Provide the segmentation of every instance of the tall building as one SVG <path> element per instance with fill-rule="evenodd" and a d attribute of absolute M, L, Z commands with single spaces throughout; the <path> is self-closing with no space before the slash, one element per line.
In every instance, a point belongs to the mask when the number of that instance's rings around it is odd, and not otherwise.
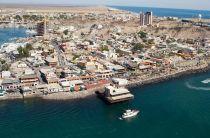
<path fill-rule="evenodd" d="M 152 12 L 146 12 L 145 15 L 145 25 L 152 25 L 153 20 L 153 16 Z"/>
<path fill-rule="evenodd" d="M 145 13 L 141 12 L 140 15 L 140 26 L 152 25 L 153 21 L 153 16 L 152 12 L 147 12 Z"/>
<path fill-rule="evenodd" d="M 44 21 L 38 22 L 37 25 L 37 36 L 43 36 L 47 33 L 46 29 L 47 31 L 47 24 L 46 20 Z"/>
<path fill-rule="evenodd" d="M 141 12 L 140 15 L 140 26 L 144 26 L 145 24 L 145 16 L 143 12 Z"/>
<path fill-rule="evenodd" d="M 45 30 L 44 32 L 45 28 L 44 22 L 38 22 L 37 25 L 37 36 L 44 36 Z"/>

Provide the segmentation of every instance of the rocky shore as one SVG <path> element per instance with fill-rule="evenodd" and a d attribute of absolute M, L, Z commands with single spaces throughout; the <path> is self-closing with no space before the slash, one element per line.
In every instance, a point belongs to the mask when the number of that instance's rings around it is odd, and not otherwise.
<path fill-rule="evenodd" d="M 210 65 L 209 64 L 205 64 L 200 66 L 190 68 L 183 70 L 172 72 L 168 74 L 157 75 L 157 76 L 146 79 L 142 79 L 133 81 L 130 81 L 128 85 L 125 87 L 129 88 L 145 85 L 151 84 L 153 83 L 157 83 L 168 80 L 180 77 L 186 75 L 188 75 L 198 73 L 204 72 L 209 70 L 210 69 Z"/>

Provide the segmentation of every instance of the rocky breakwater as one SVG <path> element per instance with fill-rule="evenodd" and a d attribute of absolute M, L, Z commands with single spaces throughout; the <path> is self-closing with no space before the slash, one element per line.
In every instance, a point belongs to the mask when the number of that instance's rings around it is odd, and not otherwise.
<path fill-rule="evenodd" d="M 156 83 L 168 80 L 175 78 L 182 77 L 180 76 L 188 75 L 201 72 L 204 72 L 210 69 L 210 64 L 205 63 L 197 66 L 192 67 L 184 68 L 174 71 L 166 73 L 160 74 L 155 75 L 150 77 L 148 76 L 144 78 L 140 78 L 133 81 L 130 81 L 126 87 L 131 88 L 129 87 L 134 87 L 138 86 L 145 85 L 153 83 Z"/>

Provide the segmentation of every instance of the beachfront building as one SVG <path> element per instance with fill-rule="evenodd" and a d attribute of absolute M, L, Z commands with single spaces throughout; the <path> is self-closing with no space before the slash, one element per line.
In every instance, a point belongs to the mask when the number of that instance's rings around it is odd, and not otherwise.
<path fill-rule="evenodd" d="M 35 86 L 39 84 L 39 82 L 38 78 L 36 74 L 24 74 L 26 75 L 22 75 L 20 78 L 21 87 L 22 86 Z"/>
<path fill-rule="evenodd" d="M 78 91 L 82 89 L 83 87 L 84 89 L 84 82 L 81 80 L 75 80 L 69 81 L 65 79 L 61 79 L 59 83 L 65 92 L 68 92 L 72 91 L 70 92 L 77 91 Z"/>
<path fill-rule="evenodd" d="M 0 86 L 0 97 L 3 97 L 6 93 L 6 92 L 3 87 L 4 86 Z"/>
<path fill-rule="evenodd" d="M 2 87 L 3 85 L 4 90 L 7 90 L 5 91 L 10 90 L 15 90 L 21 87 L 20 82 L 18 79 L 8 78 L 9 79 L 4 79 L 1 84 Z"/>
<path fill-rule="evenodd" d="M 128 89 L 124 88 L 123 87 L 119 88 L 112 86 L 106 86 L 105 88 L 104 97 L 107 102 L 111 103 L 115 103 L 123 101 L 126 101 L 134 98 L 134 94 L 133 96 Z"/>
<path fill-rule="evenodd" d="M 146 26 L 154 24 L 153 23 L 153 13 L 152 12 L 148 12 L 144 13 L 142 11 L 140 14 L 140 26 Z"/>

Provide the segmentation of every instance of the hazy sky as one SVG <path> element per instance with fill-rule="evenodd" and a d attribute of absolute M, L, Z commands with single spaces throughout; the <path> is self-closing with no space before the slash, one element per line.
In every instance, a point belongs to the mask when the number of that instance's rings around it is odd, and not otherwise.
<path fill-rule="evenodd" d="M 18 3 L 23 4 L 21 3 L 30 4 L 30 3 L 37 4 L 58 4 L 65 5 L 63 4 L 74 5 L 114 5 L 131 6 L 135 6 L 154 7 L 162 7 L 175 8 L 194 9 L 203 9 L 210 10 L 210 0 L 0 0 L 0 3 Z"/>

